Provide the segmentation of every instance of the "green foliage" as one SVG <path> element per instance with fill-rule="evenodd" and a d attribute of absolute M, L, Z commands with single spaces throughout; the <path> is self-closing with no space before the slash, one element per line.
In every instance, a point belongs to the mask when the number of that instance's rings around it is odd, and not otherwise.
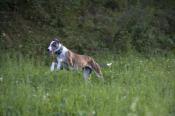
<path fill-rule="evenodd" d="M 89 51 L 98 51 L 102 50 L 111 49 L 117 52 L 125 52 L 136 51 L 143 54 L 152 54 L 172 52 L 175 47 L 175 34 L 174 36 L 175 28 L 175 14 L 174 10 L 175 2 L 172 0 L 166 0 L 168 1 L 161 0 L 157 1 L 151 0 L 134 0 L 130 1 L 126 0 L 46 0 L 19 0 L 15 1 L 11 0 L 6 0 L 0 3 L 2 14 L 2 18 L 0 18 L 0 26 L 0 34 L 6 33 L 6 36 L 2 36 L 3 41 L 8 41 L 11 45 L 6 45 L 5 43 L 1 44 L 3 48 L 9 50 L 14 49 L 23 53 L 31 54 L 42 54 L 41 52 L 45 49 L 48 43 L 53 37 L 57 36 L 61 37 L 61 41 L 67 46 L 72 49 L 81 53 L 85 53 Z M 29 52 L 32 51 L 37 51 L 37 53 Z"/>
<path fill-rule="evenodd" d="M 19 54 L 15 55 L 5 54 L 0 56 L 1 61 L 0 66 L 0 115 L 20 115 L 31 116 L 43 115 L 47 116 L 60 115 L 76 115 L 80 116 L 84 115 L 89 116 L 103 116 L 129 115 L 133 116 L 138 115 L 157 115 L 161 116 L 174 115 L 175 99 L 175 75 L 174 71 L 175 65 L 174 56 L 164 57 L 153 57 L 146 59 L 142 57 L 130 55 L 124 56 L 115 56 L 111 57 L 111 54 L 105 54 L 106 60 L 110 60 L 114 63 L 110 69 L 103 69 L 105 79 L 104 83 L 94 77 L 96 75 L 92 75 L 90 80 L 86 82 L 83 80 L 81 72 L 62 71 L 50 72 L 48 64 L 46 67 L 44 60 L 37 61 L 36 58 L 23 57 Z M 105 62 L 102 55 L 101 57 L 97 57 L 98 60 L 103 60 L 100 62 Z"/>

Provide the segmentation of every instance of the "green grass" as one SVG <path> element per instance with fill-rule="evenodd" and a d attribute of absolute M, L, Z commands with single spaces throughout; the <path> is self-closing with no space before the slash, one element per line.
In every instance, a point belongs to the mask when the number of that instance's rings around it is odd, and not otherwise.
<path fill-rule="evenodd" d="M 16 57 L 8 55 L 3 55 L 0 59 L 0 115 L 5 116 L 35 116 L 39 115 L 50 116 L 63 116 L 67 115 L 84 116 L 175 116 L 175 110 L 175 57 L 157 57 L 145 58 L 138 56 L 131 55 L 127 56 L 118 56 L 98 57 L 98 61 L 104 62 L 109 61 L 113 63 L 112 67 L 107 69 L 103 69 L 105 80 L 104 82 L 97 79 L 94 74 L 91 76 L 90 80 L 86 82 L 83 80 L 81 72 L 68 71 L 50 72 L 49 70 L 49 66 L 45 65 L 45 62 L 41 60 L 40 61 L 30 58 L 25 58 L 21 56 Z"/>

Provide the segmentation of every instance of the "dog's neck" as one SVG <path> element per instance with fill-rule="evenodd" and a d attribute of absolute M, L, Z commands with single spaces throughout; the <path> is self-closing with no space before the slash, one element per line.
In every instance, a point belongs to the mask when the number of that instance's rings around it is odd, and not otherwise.
<path fill-rule="evenodd" d="M 63 49 L 63 45 L 61 43 L 59 47 L 56 51 L 55 49 L 55 54 L 58 55 L 60 55 L 62 53 Z"/>
<path fill-rule="evenodd" d="M 61 44 L 60 43 L 60 48 L 59 46 L 58 50 L 55 51 L 55 53 L 57 56 L 64 55 L 65 55 L 65 54 L 68 50 L 66 47 Z"/>

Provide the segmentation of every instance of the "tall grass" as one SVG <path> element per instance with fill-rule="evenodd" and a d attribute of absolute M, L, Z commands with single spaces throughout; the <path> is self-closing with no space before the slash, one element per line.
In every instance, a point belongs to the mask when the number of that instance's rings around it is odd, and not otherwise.
<path fill-rule="evenodd" d="M 105 80 L 104 82 L 97 79 L 94 74 L 91 76 L 90 80 L 85 82 L 82 77 L 81 70 L 80 72 L 70 71 L 61 71 L 49 72 L 49 66 L 44 64 L 46 63 L 31 58 L 19 56 L 4 55 L 0 57 L 0 115 L 7 116 L 5 115 L 14 116 L 39 116 L 37 115 L 52 116 L 72 115 L 81 116 L 111 116 L 109 115 L 118 116 L 158 116 L 175 116 L 175 110 L 175 57 L 157 57 L 145 58 L 135 55 L 110 57 L 109 55 L 107 58 L 99 57 L 97 59 L 102 62 L 108 61 L 112 61 L 113 64 L 111 68 L 103 69 Z"/>

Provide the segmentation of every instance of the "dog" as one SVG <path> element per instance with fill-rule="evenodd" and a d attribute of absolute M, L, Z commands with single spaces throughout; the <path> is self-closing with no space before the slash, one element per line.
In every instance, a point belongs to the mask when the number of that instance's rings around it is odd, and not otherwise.
<path fill-rule="evenodd" d="M 63 45 L 59 40 L 60 39 L 54 38 L 50 43 L 48 47 L 48 52 L 54 56 L 55 54 L 56 58 L 56 61 L 54 58 L 50 67 L 51 72 L 52 71 L 54 71 L 55 67 L 56 66 L 58 70 L 60 70 L 64 67 L 66 67 L 68 69 L 79 70 L 83 70 L 83 74 L 84 80 L 87 80 L 92 72 L 93 71 L 94 71 L 97 77 L 101 79 L 103 79 L 103 76 L 100 65 L 91 57 L 90 56 L 82 55 L 75 53 L 70 50 Z M 108 66 L 112 65 L 110 64 L 112 63 L 108 64 L 106 65 Z"/>

